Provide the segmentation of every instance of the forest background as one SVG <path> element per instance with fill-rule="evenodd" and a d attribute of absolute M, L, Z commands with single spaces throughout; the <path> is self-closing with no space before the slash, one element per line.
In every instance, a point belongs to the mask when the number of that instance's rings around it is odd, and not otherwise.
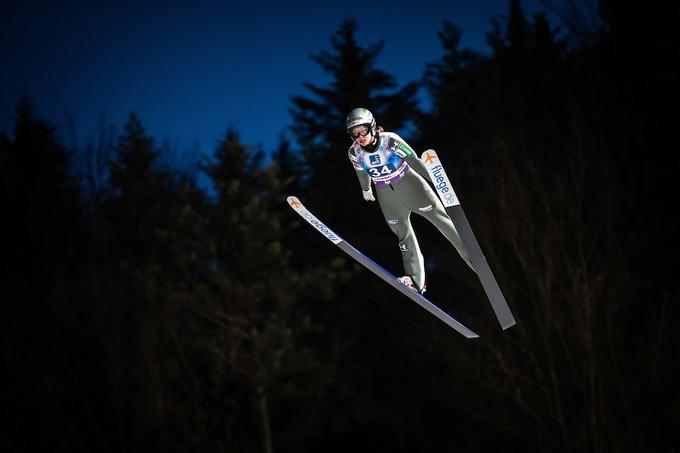
<path fill-rule="evenodd" d="M 326 86 L 306 85 L 307 94 L 291 98 L 292 141 L 283 139 L 273 151 L 244 143 L 233 127 L 213 149 L 189 156 L 157 143 L 134 112 L 122 128 L 103 123 L 95 139 L 80 147 L 69 146 L 68 134 L 41 117 L 29 99 L 17 100 L 13 132 L 0 135 L 0 202 L 4 209 L 0 248 L 3 426 L 0 438 L 2 451 L 353 451 L 465 451 L 666 452 L 680 451 L 680 394 L 677 390 L 680 310 L 673 263 L 677 255 L 679 162 L 677 149 L 680 46 L 678 2 L 658 2 L 639 10 L 629 2 L 600 1 L 596 27 L 565 12 L 559 32 L 541 13 L 527 19 L 518 1 L 511 0 L 505 20 L 494 22 L 487 36 L 492 53 L 488 56 L 460 46 L 461 28 L 446 22 L 438 32 L 444 56 L 426 65 L 421 79 L 398 87 L 391 74 L 375 66 L 381 43 L 364 46 L 355 39 L 357 23 L 346 19 L 331 36 L 330 46 L 312 57 L 332 79 Z M 437 230 L 416 215 L 413 220 L 427 262 L 429 298 L 482 336 L 468 341 L 370 274 L 318 235 L 286 205 L 285 196 L 296 193 L 314 213 L 350 243 L 397 275 L 401 265 L 396 241 L 376 205 L 365 203 L 345 152 L 351 141 L 344 130 L 344 115 L 355 106 L 369 107 L 387 130 L 400 132 L 418 153 L 433 147 L 441 156 L 487 258 L 518 320 L 516 327 L 500 332 L 478 281 Z M 426 90 L 432 108 L 419 108 L 416 90 Z"/>

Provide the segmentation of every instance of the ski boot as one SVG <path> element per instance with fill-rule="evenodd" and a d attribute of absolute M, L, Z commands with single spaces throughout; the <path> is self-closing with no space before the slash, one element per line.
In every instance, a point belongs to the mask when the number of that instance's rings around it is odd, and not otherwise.
<path fill-rule="evenodd" d="M 425 293 L 426 289 L 426 283 L 424 283 L 422 288 L 420 289 L 416 288 L 415 284 L 411 276 L 405 276 L 398 278 L 398 282 L 399 281 L 410 288 L 422 295 Z"/>

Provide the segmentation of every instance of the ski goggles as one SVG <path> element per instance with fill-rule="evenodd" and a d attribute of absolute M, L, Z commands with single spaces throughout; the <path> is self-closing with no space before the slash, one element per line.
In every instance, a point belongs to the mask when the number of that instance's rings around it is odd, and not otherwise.
<path fill-rule="evenodd" d="M 367 136 L 371 131 L 370 127 L 367 125 L 360 125 L 352 128 L 348 131 L 352 138 L 356 139 L 357 138 Z"/>

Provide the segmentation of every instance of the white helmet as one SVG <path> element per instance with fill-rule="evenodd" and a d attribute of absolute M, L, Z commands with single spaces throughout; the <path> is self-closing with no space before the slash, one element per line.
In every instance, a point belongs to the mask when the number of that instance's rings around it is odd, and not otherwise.
<path fill-rule="evenodd" d="M 375 135 L 376 122 L 374 118 L 372 113 L 368 110 L 364 108 L 355 108 L 349 112 L 346 118 L 346 130 L 351 134 L 351 129 L 357 126 L 362 125 L 368 125 L 370 128 L 372 134 Z"/>

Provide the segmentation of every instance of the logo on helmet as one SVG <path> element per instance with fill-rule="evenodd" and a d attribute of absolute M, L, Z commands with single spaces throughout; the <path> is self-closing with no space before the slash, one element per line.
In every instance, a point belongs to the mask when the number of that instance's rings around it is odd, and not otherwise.
<path fill-rule="evenodd" d="M 346 119 L 346 127 L 348 130 L 359 125 L 366 124 L 373 126 L 375 126 L 375 120 L 371 112 L 364 108 L 355 108 L 348 113 Z"/>

